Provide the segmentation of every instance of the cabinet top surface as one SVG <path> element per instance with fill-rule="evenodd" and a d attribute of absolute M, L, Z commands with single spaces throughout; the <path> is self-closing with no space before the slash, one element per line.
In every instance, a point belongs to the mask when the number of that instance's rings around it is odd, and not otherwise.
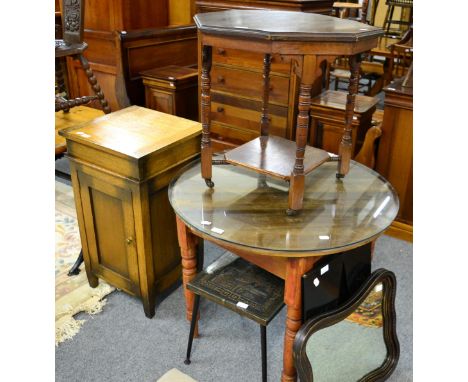
<path fill-rule="evenodd" d="M 140 72 L 141 76 L 145 78 L 152 78 L 165 80 L 172 81 L 181 81 L 195 77 L 198 77 L 198 70 L 195 68 L 185 67 L 174 65 L 169 65 L 164 67 L 156 68 Z"/>
<path fill-rule="evenodd" d="M 66 139 L 111 152 L 118 155 L 138 159 L 179 144 L 201 133 L 201 124 L 197 122 L 137 106 L 133 106 L 108 114 L 77 126 L 71 127 L 60 132 Z"/>
<path fill-rule="evenodd" d="M 285 215 L 288 204 L 288 184 L 281 180 L 263 176 L 250 170 L 234 166 L 213 166 L 213 180 L 216 184 L 212 190 L 207 187 L 200 173 L 200 162 L 197 161 L 188 166 L 171 184 L 169 190 L 170 201 L 176 213 L 189 227 L 207 237 L 241 247 L 247 247 L 263 254 L 289 257 L 294 256 L 313 256 L 340 252 L 366 243 L 381 234 L 392 222 L 397 214 L 399 206 L 398 196 L 391 184 L 371 169 L 352 161 L 350 171 L 344 179 L 336 180 L 336 162 L 324 163 L 305 177 L 304 209 L 296 216 L 292 217 Z M 221 233 L 211 231 L 214 227 L 225 231 Z"/>
<path fill-rule="evenodd" d="M 325 107 L 345 111 L 346 109 L 347 93 L 341 91 L 327 90 L 321 94 L 311 100 L 312 107 L 317 106 Z M 372 97 L 360 95 L 356 95 L 355 102 L 355 113 L 364 113 L 373 108 L 380 100 L 376 97 Z"/>
<path fill-rule="evenodd" d="M 253 38 L 267 40 L 307 42 L 347 42 L 351 43 L 368 39 L 375 39 L 383 34 L 382 29 L 355 21 L 318 14 L 288 11 L 256 10 L 229 10 L 225 11 L 204 13 L 195 15 L 194 19 L 198 28 L 204 33 Z"/>
<path fill-rule="evenodd" d="M 410 97 L 413 97 L 413 86 L 403 86 L 404 78 L 399 78 L 391 83 L 383 89 L 387 95 L 387 93 L 393 93 L 402 95 Z"/>

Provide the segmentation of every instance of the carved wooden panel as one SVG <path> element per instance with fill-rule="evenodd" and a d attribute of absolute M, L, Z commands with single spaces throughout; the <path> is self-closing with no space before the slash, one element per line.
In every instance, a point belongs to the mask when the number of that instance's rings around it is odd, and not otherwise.
<path fill-rule="evenodd" d="M 83 35 L 83 23 L 82 21 L 84 13 L 84 4 L 83 0 L 63 0 L 62 6 L 63 6 L 62 12 L 63 20 L 63 40 L 70 44 L 81 42 Z"/>

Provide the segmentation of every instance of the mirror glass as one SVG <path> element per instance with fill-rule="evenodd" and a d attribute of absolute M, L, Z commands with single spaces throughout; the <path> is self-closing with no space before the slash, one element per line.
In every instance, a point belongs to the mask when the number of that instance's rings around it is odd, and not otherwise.
<path fill-rule="evenodd" d="M 351 314 L 344 320 L 314 333 L 309 339 L 306 346 L 306 353 L 312 367 L 314 382 L 357 382 L 368 373 L 378 368 L 384 361 L 387 353 L 383 335 L 382 305 L 383 289 L 383 284 L 378 284 L 367 297 L 365 301 Z"/>

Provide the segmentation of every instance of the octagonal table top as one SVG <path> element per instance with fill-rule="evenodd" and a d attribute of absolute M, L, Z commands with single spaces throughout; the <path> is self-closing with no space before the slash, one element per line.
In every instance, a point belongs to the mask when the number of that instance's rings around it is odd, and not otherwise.
<path fill-rule="evenodd" d="M 227 11 L 213 12 L 198 14 L 194 16 L 195 23 L 201 32 L 217 35 L 227 35 L 267 40 L 286 41 L 323 42 L 356 42 L 376 38 L 384 34 L 382 29 L 352 20 L 340 19 L 335 17 L 317 14 L 288 11 L 256 10 L 229 10 Z"/>

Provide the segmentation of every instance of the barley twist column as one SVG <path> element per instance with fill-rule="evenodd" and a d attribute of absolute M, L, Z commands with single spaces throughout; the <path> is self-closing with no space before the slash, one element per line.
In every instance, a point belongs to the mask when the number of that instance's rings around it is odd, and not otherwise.
<path fill-rule="evenodd" d="M 78 58 L 86 74 L 88 81 L 97 97 L 105 114 L 107 114 L 111 112 L 110 108 L 107 101 L 104 97 L 104 95 L 90 66 L 88 60 L 82 54 L 78 54 Z"/>

